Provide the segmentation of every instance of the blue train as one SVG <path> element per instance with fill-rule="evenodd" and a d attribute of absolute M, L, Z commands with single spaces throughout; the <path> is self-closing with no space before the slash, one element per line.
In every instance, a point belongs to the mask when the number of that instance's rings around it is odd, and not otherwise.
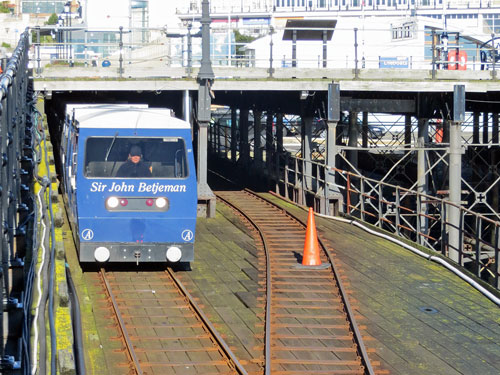
<path fill-rule="evenodd" d="M 70 222 L 78 249 L 80 262 L 190 262 L 194 260 L 194 244 L 197 207 L 197 182 L 195 170 L 190 124 L 173 116 L 172 110 L 162 108 L 149 108 L 145 105 L 77 105 L 66 105 L 66 114 L 61 139 L 62 184 Z"/>

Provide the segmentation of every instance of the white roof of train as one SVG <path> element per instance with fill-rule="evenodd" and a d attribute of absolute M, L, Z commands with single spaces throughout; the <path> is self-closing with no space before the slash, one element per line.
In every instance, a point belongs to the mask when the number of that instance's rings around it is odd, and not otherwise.
<path fill-rule="evenodd" d="M 77 120 L 79 128 L 91 128 L 136 129 L 190 129 L 191 127 L 189 123 L 173 116 L 172 110 L 167 108 L 150 108 L 146 105 L 132 105 L 128 104 L 124 105 L 120 104 L 116 105 L 81 105 L 69 104 L 66 108 L 66 113 Z"/>

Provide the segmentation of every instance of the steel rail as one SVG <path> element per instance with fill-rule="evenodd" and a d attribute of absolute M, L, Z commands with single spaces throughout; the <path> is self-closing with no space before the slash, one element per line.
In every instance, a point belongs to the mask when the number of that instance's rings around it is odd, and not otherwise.
<path fill-rule="evenodd" d="M 354 338 L 358 347 L 361 360 L 369 375 L 374 375 L 375 373 L 372 366 L 358 326 L 355 319 L 351 306 L 349 302 L 339 274 L 338 274 L 334 260 L 321 238 L 318 235 L 318 241 L 326 254 L 332 266 L 332 270 L 335 276 L 340 293 L 340 296 L 344 304 L 349 322 L 354 335 Z M 249 189 L 243 190 L 274 206 L 281 210 L 287 215 L 294 219 L 306 228 L 307 228 L 307 224 L 301 219 L 295 215 L 280 207 L 270 200 L 257 194 Z"/>
<path fill-rule="evenodd" d="M 133 347 L 131 340 L 129 336 L 123 320 L 115 298 L 105 274 L 105 270 L 101 267 L 100 274 L 102 279 L 106 287 L 106 290 L 112 302 L 113 308 L 115 315 L 118 320 L 120 330 L 125 340 L 125 343 L 129 354 L 134 364 L 135 370 L 138 375 L 144 375 Z"/>
<path fill-rule="evenodd" d="M 219 194 L 215 193 L 215 195 L 227 205 L 238 211 L 241 214 L 256 228 L 263 244 L 266 260 L 266 300 L 265 323 L 265 375 L 271 375 L 271 327 L 270 328 L 272 307 L 271 302 L 272 293 L 271 282 L 270 257 L 267 242 L 258 224 L 253 220 L 241 209 L 230 202 Z"/>
<path fill-rule="evenodd" d="M 192 308 L 196 313 L 200 319 L 205 325 L 208 330 L 229 360 L 232 365 L 237 372 L 242 375 L 248 375 L 247 371 L 245 370 L 227 344 L 217 331 L 209 319 L 195 301 L 194 299 L 181 282 L 174 274 L 170 268 L 167 268 L 165 272 L 176 285 L 176 286 L 182 293 L 185 297 Z"/>

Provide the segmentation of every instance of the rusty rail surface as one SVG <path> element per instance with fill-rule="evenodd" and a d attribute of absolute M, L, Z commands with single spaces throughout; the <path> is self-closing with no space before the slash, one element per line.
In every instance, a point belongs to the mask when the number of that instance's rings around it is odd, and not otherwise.
<path fill-rule="evenodd" d="M 102 268 L 99 277 L 111 310 L 111 314 L 118 327 L 118 336 L 122 340 L 127 363 L 118 361 L 115 365 L 119 368 L 129 368 L 130 373 L 141 374 L 248 374 L 186 289 L 174 274 L 172 270 L 148 272 L 107 272 Z"/>
<path fill-rule="evenodd" d="M 306 223 L 281 208 L 246 189 L 245 191 L 222 191 L 216 192 L 217 197 L 235 210 L 259 232 L 253 236 L 266 253 L 266 293 L 265 351 L 265 374 L 371 374 L 375 373 L 369 358 L 344 289 L 332 258 L 328 250 L 320 240 L 320 245 L 322 249 L 321 260 L 326 267 L 315 267 L 305 268 L 300 266 L 305 234 Z"/>

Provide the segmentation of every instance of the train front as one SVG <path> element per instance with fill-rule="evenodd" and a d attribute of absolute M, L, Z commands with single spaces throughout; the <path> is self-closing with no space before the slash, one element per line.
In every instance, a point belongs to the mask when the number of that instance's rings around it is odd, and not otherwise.
<path fill-rule="evenodd" d="M 151 116 L 148 110 L 128 111 L 129 118 L 110 127 L 100 126 L 89 126 L 84 122 L 80 123 L 77 158 L 76 195 L 79 238 L 79 254 L 81 262 L 177 262 L 190 262 L 194 260 L 194 243 L 197 208 L 197 184 L 189 123 L 171 117 L 168 126 L 161 122 L 161 116 Z"/>

